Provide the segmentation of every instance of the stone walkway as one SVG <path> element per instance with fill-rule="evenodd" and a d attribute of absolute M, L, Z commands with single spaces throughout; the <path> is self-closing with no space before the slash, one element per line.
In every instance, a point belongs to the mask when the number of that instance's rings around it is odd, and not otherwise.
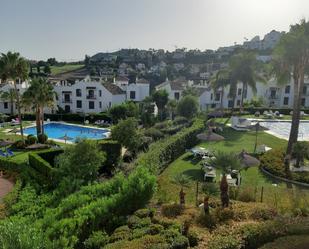
<path fill-rule="evenodd" d="M 10 181 L 6 179 L 1 176 L 0 177 L 0 202 L 2 202 L 2 198 L 13 189 L 14 184 Z"/>

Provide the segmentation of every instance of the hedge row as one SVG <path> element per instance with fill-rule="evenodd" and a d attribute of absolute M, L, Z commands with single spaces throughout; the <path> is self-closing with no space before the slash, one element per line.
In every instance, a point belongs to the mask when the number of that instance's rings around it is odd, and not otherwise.
<path fill-rule="evenodd" d="M 13 161 L 9 158 L 2 158 L 1 156 L 0 161 L 0 169 L 3 170 L 19 172 L 23 170 L 23 169 L 26 165 L 26 162 L 17 162 Z"/>
<path fill-rule="evenodd" d="M 184 153 L 185 153 L 186 149 L 192 148 L 194 146 L 198 143 L 197 134 L 202 133 L 205 127 L 202 119 L 196 119 L 191 127 L 185 128 L 183 129 L 175 135 L 166 138 L 158 141 L 150 145 L 148 152 L 143 153 L 139 155 L 136 161 L 134 162 L 135 166 L 142 166 L 148 168 L 152 172 L 157 174 L 161 172 L 173 161 Z"/>
<path fill-rule="evenodd" d="M 260 159 L 261 163 L 261 167 L 262 167 L 269 172 L 274 175 L 279 177 L 286 178 L 286 175 L 284 165 L 284 161 L 285 153 L 283 149 L 274 149 L 267 152 L 263 155 L 262 155 Z M 309 185 L 309 172 L 291 172 L 291 176 L 290 180 L 299 181 L 297 182 L 308 183 Z"/>

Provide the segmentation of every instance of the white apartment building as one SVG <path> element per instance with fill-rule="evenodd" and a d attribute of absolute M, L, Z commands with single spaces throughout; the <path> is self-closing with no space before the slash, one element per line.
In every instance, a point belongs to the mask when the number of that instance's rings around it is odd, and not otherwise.
<path fill-rule="evenodd" d="M 284 108 L 292 108 L 293 104 L 293 94 L 294 90 L 293 85 L 293 81 L 286 85 L 277 84 L 276 80 L 273 79 L 266 83 L 257 82 L 257 91 L 255 94 L 249 86 L 247 91 L 243 93 L 243 88 L 242 83 L 238 83 L 237 88 L 236 97 L 234 102 L 229 96 L 229 87 L 226 87 L 223 92 L 224 95 L 222 97 L 222 90 L 214 91 L 209 84 L 204 81 L 187 81 L 166 81 L 156 87 L 157 91 L 163 89 L 167 91 L 170 99 L 180 100 L 183 92 L 186 88 L 191 87 L 196 88 L 200 107 L 203 111 L 212 108 L 219 108 L 221 104 L 221 99 L 224 108 L 239 107 L 241 103 L 242 96 L 244 93 L 244 102 L 250 101 L 254 98 L 262 98 L 265 106 L 269 107 Z M 309 77 L 305 81 L 301 103 L 302 107 L 309 107 Z"/>

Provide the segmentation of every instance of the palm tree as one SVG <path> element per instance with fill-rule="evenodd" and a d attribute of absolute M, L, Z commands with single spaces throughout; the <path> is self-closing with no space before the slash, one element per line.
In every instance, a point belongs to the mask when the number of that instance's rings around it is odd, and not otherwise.
<path fill-rule="evenodd" d="M 14 105 L 16 98 L 16 94 L 14 89 L 9 89 L 8 91 L 2 92 L 1 97 L 4 100 L 6 100 L 10 102 L 10 112 L 11 116 L 14 115 Z"/>
<path fill-rule="evenodd" d="M 224 109 L 223 104 L 224 92 L 225 88 L 231 84 L 230 71 L 227 69 L 222 69 L 218 71 L 217 71 L 215 75 L 211 78 L 210 83 L 212 87 L 215 91 L 221 90 L 221 101 L 220 106 L 222 116 L 223 114 Z"/>
<path fill-rule="evenodd" d="M 0 75 L 1 79 L 6 80 L 11 80 L 13 81 L 16 98 L 17 109 L 18 111 L 18 116 L 20 123 L 20 131 L 23 142 L 24 141 L 23 130 L 21 112 L 20 98 L 19 93 L 17 89 L 16 80 L 20 83 L 27 78 L 28 74 L 28 70 L 29 66 L 27 61 L 22 57 L 21 57 L 19 53 L 8 52 L 7 54 L 2 53 L 0 59 Z"/>
<path fill-rule="evenodd" d="M 220 185 L 221 199 L 222 207 L 227 207 L 229 206 L 229 202 L 228 185 L 226 175 L 232 172 L 232 170 L 236 170 L 240 169 L 241 165 L 240 159 L 239 158 L 237 154 L 218 151 L 213 159 L 212 158 L 210 164 L 221 170 L 222 174 Z"/>
<path fill-rule="evenodd" d="M 300 117 L 301 100 L 306 70 L 309 65 L 309 23 L 303 20 L 300 24 L 292 25 L 289 32 L 287 34 L 283 35 L 280 41 L 276 47 L 273 54 L 273 67 L 278 83 L 286 83 L 293 79 L 294 93 L 292 122 L 291 127 L 286 154 L 287 159 L 285 164 L 286 172 L 289 173 L 289 159 L 291 155 L 293 146 L 297 141 L 298 137 Z"/>
<path fill-rule="evenodd" d="M 23 95 L 23 101 L 25 105 L 30 106 L 35 109 L 36 115 L 36 119 L 37 135 L 42 134 L 44 134 L 44 107 L 49 107 L 53 105 L 54 101 L 55 93 L 51 84 L 44 78 L 36 78 L 34 79 L 33 79 L 30 86 L 25 92 Z"/>
<path fill-rule="evenodd" d="M 180 203 L 181 205 L 185 205 L 185 201 L 184 196 L 185 198 L 185 192 L 184 194 L 183 188 L 188 186 L 189 183 L 191 178 L 190 177 L 185 175 L 181 173 L 177 174 L 176 174 L 173 179 L 173 182 L 181 187 L 179 194 L 180 199 Z"/>
<path fill-rule="evenodd" d="M 231 57 L 229 62 L 229 66 L 231 73 L 231 78 L 235 80 L 231 82 L 235 84 L 231 88 L 237 88 L 236 84 L 241 81 L 242 85 L 242 89 L 240 107 L 242 110 L 244 101 L 245 93 L 247 93 L 248 87 L 252 88 L 253 94 L 257 92 L 256 84 L 259 80 L 259 82 L 265 82 L 265 78 L 257 70 L 261 68 L 256 58 L 256 54 L 252 52 L 241 52 Z"/>
<path fill-rule="evenodd" d="M 296 158 L 296 167 L 300 167 L 301 166 L 299 165 L 304 163 L 304 159 L 309 157 L 309 143 L 305 141 L 301 141 L 297 142 L 293 145 L 292 156 Z"/>

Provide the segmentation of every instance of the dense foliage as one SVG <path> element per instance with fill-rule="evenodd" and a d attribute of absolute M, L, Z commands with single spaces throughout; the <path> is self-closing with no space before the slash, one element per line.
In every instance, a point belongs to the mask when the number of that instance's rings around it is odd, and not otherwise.
<path fill-rule="evenodd" d="M 196 119 L 191 127 L 185 128 L 183 129 L 175 135 L 160 140 L 155 143 L 151 144 L 148 152 L 140 154 L 134 165 L 139 165 L 148 168 L 151 172 L 158 173 L 165 169 L 166 166 L 185 152 L 185 150 L 191 148 L 199 142 L 196 136 L 198 134 L 204 130 L 204 122 L 200 119 Z"/>
<path fill-rule="evenodd" d="M 196 97 L 195 96 L 187 95 L 180 100 L 177 106 L 177 111 L 178 115 L 182 116 L 188 119 L 190 119 L 194 117 L 197 114 L 198 110 L 198 101 Z"/>

